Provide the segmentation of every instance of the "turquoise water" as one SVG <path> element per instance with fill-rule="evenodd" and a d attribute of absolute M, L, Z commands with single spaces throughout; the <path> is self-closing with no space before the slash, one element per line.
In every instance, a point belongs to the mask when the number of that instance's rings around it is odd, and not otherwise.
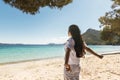
<path fill-rule="evenodd" d="M 13 46 L 0 46 L 0 63 L 12 62 L 17 61 L 27 60 L 36 59 L 52 58 L 53 57 L 63 57 L 64 55 L 64 46 L 62 45 L 18 45 L 20 46 L 16 45 L 11 45 Z M 120 46 L 111 46 L 101 45 L 103 46 L 99 45 L 89 45 L 90 49 L 91 48 L 96 52 L 101 53 L 105 52 L 103 53 L 107 52 L 105 53 L 109 52 L 120 51 Z"/>

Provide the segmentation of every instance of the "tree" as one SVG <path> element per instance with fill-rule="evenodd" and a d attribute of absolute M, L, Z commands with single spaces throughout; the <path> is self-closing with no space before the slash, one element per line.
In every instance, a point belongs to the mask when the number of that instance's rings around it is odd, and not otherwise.
<path fill-rule="evenodd" d="M 29 13 L 33 15 L 39 12 L 39 9 L 47 6 L 51 8 L 61 8 L 66 5 L 72 2 L 72 0 L 3 0 L 5 3 L 11 5 L 11 6 L 16 8 L 26 13 Z"/>
<path fill-rule="evenodd" d="M 103 40 L 114 41 L 112 40 L 117 39 L 117 42 L 116 43 L 120 44 L 120 0 L 111 0 L 113 1 L 113 5 L 110 7 L 114 10 L 107 12 L 106 12 L 105 16 L 103 16 L 99 18 L 99 23 L 100 21 L 102 28 L 103 26 L 103 30 L 101 34 L 102 34 L 102 38 Z M 110 36 L 109 37 L 109 38 L 106 37 Z M 109 32 L 108 30 L 109 28 Z M 112 36 L 111 34 L 112 32 Z"/>

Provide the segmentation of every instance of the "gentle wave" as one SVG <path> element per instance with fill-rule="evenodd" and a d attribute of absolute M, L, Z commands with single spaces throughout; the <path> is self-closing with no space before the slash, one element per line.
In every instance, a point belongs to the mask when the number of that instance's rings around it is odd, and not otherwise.
<path fill-rule="evenodd" d="M 45 45 L 41 46 L 43 45 L 37 46 L 39 45 L 35 46 L 36 45 L 32 46 L 26 46 L 22 45 L 18 46 L 19 45 L 16 45 L 12 46 L 0 46 L 0 63 L 14 62 L 19 61 L 31 60 L 36 59 L 43 59 L 48 58 L 59 57 L 63 57 L 65 53 L 64 50 L 64 46 L 62 45 L 56 45 L 58 46 L 54 45 L 53 46 L 51 45 Z M 90 45 L 88 46 L 96 52 L 100 54 L 112 54 L 114 52 L 120 52 L 120 46 L 116 46 L 108 45 L 110 46 L 106 45 Z"/>

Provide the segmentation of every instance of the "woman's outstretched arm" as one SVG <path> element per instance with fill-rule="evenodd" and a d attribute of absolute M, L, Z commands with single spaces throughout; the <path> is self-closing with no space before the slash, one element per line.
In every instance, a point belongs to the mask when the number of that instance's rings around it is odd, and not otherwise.
<path fill-rule="evenodd" d="M 103 55 L 100 55 L 98 54 L 88 47 L 84 45 L 85 50 L 86 50 L 92 54 L 96 56 L 101 59 L 103 58 Z"/>

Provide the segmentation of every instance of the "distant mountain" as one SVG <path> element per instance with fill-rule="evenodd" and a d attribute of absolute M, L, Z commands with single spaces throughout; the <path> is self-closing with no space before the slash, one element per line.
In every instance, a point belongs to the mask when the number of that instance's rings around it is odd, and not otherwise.
<path fill-rule="evenodd" d="M 0 46 L 49 46 L 47 45 L 51 46 L 55 46 L 64 45 L 62 44 L 51 43 L 47 44 L 19 44 L 15 43 L 17 44 L 14 44 L 10 43 L 12 44 L 6 43 L 0 43 Z"/>
<path fill-rule="evenodd" d="M 88 44 L 97 45 L 101 45 L 106 43 L 102 40 L 101 41 L 100 35 L 101 37 L 100 32 L 100 31 L 93 29 L 88 29 L 84 34 L 83 32 L 82 38 L 83 36 L 83 41 L 84 39 L 86 43 Z"/>

